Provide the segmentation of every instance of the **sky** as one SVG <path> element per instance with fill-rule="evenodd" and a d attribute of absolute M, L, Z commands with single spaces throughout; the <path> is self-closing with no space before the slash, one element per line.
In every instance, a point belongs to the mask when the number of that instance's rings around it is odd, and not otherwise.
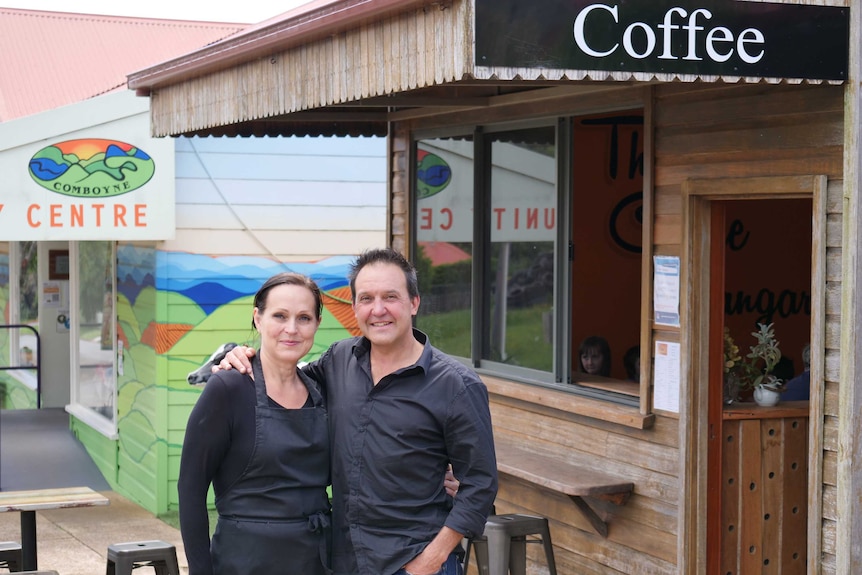
<path fill-rule="evenodd" d="M 192 2 L 184 0 L 0 0 L 0 7 L 10 8 L 139 17 L 242 23 L 254 24 L 281 14 L 291 9 L 309 2 L 309 0 L 206 0 L 202 2 Z"/>

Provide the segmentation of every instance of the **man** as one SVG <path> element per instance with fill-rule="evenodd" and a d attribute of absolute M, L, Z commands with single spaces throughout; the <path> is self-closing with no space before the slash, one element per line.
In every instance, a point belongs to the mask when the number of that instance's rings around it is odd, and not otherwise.
<path fill-rule="evenodd" d="M 432 347 L 426 335 L 412 327 L 420 302 L 415 268 L 399 253 L 389 248 L 364 252 L 352 266 L 349 275 L 354 311 L 363 336 L 334 343 L 321 358 L 304 369 L 327 388 L 332 447 L 333 533 L 333 570 L 336 575 L 421 575 L 461 573 L 456 551 L 462 538 L 481 534 L 497 492 L 497 474 L 487 390 L 474 371 Z M 451 462 L 461 485 L 451 506 L 439 479 Z M 246 347 L 230 352 L 230 363 L 241 369 L 249 369 Z"/>

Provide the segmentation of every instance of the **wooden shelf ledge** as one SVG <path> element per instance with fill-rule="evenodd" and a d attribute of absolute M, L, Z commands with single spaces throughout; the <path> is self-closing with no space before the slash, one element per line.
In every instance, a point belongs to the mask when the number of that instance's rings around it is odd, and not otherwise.
<path fill-rule="evenodd" d="M 495 447 L 499 472 L 568 496 L 595 530 L 603 537 L 608 537 L 608 525 L 589 504 L 584 498 L 599 499 L 617 505 L 625 505 L 633 491 L 634 484 L 594 469 L 563 461 L 509 443 L 497 441 Z"/>

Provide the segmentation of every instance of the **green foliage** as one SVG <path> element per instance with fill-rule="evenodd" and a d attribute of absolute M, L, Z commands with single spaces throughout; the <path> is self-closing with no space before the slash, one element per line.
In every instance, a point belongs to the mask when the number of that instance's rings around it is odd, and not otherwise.
<path fill-rule="evenodd" d="M 433 282 L 433 275 L 434 269 L 430 258 L 425 255 L 425 251 L 423 246 L 419 245 L 418 250 L 417 257 L 414 258 L 413 263 L 416 270 L 420 294 L 429 293 Z"/>
<path fill-rule="evenodd" d="M 470 284 L 472 276 L 472 260 L 466 260 L 454 263 L 434 266 L 430 258 L 426 256 L 424 248 L 420 244 L 417 257 L 413 261 L 417 274 L 420 294 L 431 294 L 434 286 L 458 284 Z M 459 244 L 455 245 L 469 253 L 471 248 L 471 244 Z"/>
<path fill-rule="evenodd" d="M 772 373 L 780 360 L 782 356 L 772 323 L 767 325 L 758 323 L 758 331 L 751 332 L 757 341 L 756 345 L 750 347 L 750 352 L 746 357 L 748 361 L 744 364 L 746 373 L 742 379 L 751 388 L 763 387 L 780 391 L 783 382 Z"/>
<path fill-rule="evenodd" d="M 543 304 L 533 307 L 518 309 L 510 309 L 507 318 L 506 358 L 505 363 L 527 368 L 548 371 L 552 365 L 553 345 L 545 339 L 542 321 L 542 312 L 548 309 Z M 469 309 L 423 316 L 417 317 L 417 326 L 429 335 L 432 345 L 451 355 L 469 358 L 471 347 Z"/>
<path fill-rule="evenodd" d="M 417 327 L 428 335 L 432 345 L 451 355 L 468 358 L 471 356 L 471 334 L 469 328 L 471 320 L 470 309 L 455 310 L 447 312 L 428 314 L 423 315 L 421 311 L 417 317 Z"/>
<path fill-rule="evenodd" d="M 472 276 L 472 260 L 464 260 L 456 263 L 441 265 L 433 269 L 433 277 L 435 285 L 448 285 L 455 284 L 470 285 Z"/>
<path fill-rule="evenodd" d="M 37 241 L 24 241 L 19 243 L 20 248 L 21 268 L 19 276 L 20 300 L 19 316 L 21 323 L 31 323 L 36 321 L 38 317 L 38 287 L 37 272 L 38 268 L 37 249 Z"/>

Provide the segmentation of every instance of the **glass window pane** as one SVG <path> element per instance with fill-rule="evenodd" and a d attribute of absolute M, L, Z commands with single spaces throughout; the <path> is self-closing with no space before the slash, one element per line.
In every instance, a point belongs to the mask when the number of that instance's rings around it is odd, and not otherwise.
<path fill-rule="evenodd" d="M 32 325 L 38 329 L 38 275 L 37 242 L 26 241 L 19 243 L 20 264 L 19 283 L 19 309 L 18 322 Z"/>
<path fill-rule="evenodd" d="M 618 381 L 628 380 L 632 385 L 639 380 L 639 348 L 641 312 L 641 263 L 643 224 L 643 114 L 639 110 L 576 118 L 573 127 L 571 234 L 572 248 L 571 289 L 572 361 L 573 381 L 584 385 L 617 391 L 635 396 L 640 392 L 637 385 L 619 386 Z"/>
<path fill-rule="evenodd" d="M 473 141 L 471 136 L 460 139 L 439 139 L 418 141 L 416 162 L 417 232 L 417 254 L 414 260 L 417 267 L 421 298 L 420 308 L 416 321 L 417 327 L 428 335 L 432 344 L 449 354 L 466 358 L 471 357 L 471 306 L 473 235 Z"/>
<path fill-rule="evenodd" d="M 543 371 L 553 371 L 553 318 L 554 312 L 556 225 L 556 172 L 555 127 L 543 127 L 534 129 L 499 133 L 491 135 L 491 236 L 490 265 L 492 290 L 489 298 L 491 327 L 489 344 L 485 359 Z"/>
<path fill-rule="evenodd" d="M 18 314 L 15 323 L 29 325 L 38 330 L 39 326 L 38 319 L 39 311 L 37 242 L 33 241 L 18 242 L 19 255 L 18 296 Z M 16 329 L 13 338 L 13 343 L 17 338 L 18 352 L 18 357 L 15 363 L 20 366 L 36 366 L 37 342 L 36 335 L 28 329 Z M 19 374 L 23 372 L 15 372 Z"/>
<path fill-rule="evenodd" d="M 113 349 L 114 333 L 113 287 L 114 267 L 111 242 L 80 242 L 79 247 L 78 268 L 79 288 L 78 315 L 78 353 L 79 357 L 77 402 L 112 420 L 114 412 L 114 353 Z"/>
<path fill-rule="evenodd" d="M 11 293 L 10 292 L 10 242 L 0 242 L 0 311 L 2 311 L 2 316 L 0 316 L 0 323 L 5 324 L 11 324 L 12 320 L 9 305 Z M 16 356 L 11 353 L 13 332 L 18 330 L 6 329 L 0 329 L 0 366 L 6 367 L 10 367 L 18 364 L 11 361 Z M 3 403 L 5 396 L 2 382 L 4 374 L 0 373 L 0 408 L 4 407 Z"/>

